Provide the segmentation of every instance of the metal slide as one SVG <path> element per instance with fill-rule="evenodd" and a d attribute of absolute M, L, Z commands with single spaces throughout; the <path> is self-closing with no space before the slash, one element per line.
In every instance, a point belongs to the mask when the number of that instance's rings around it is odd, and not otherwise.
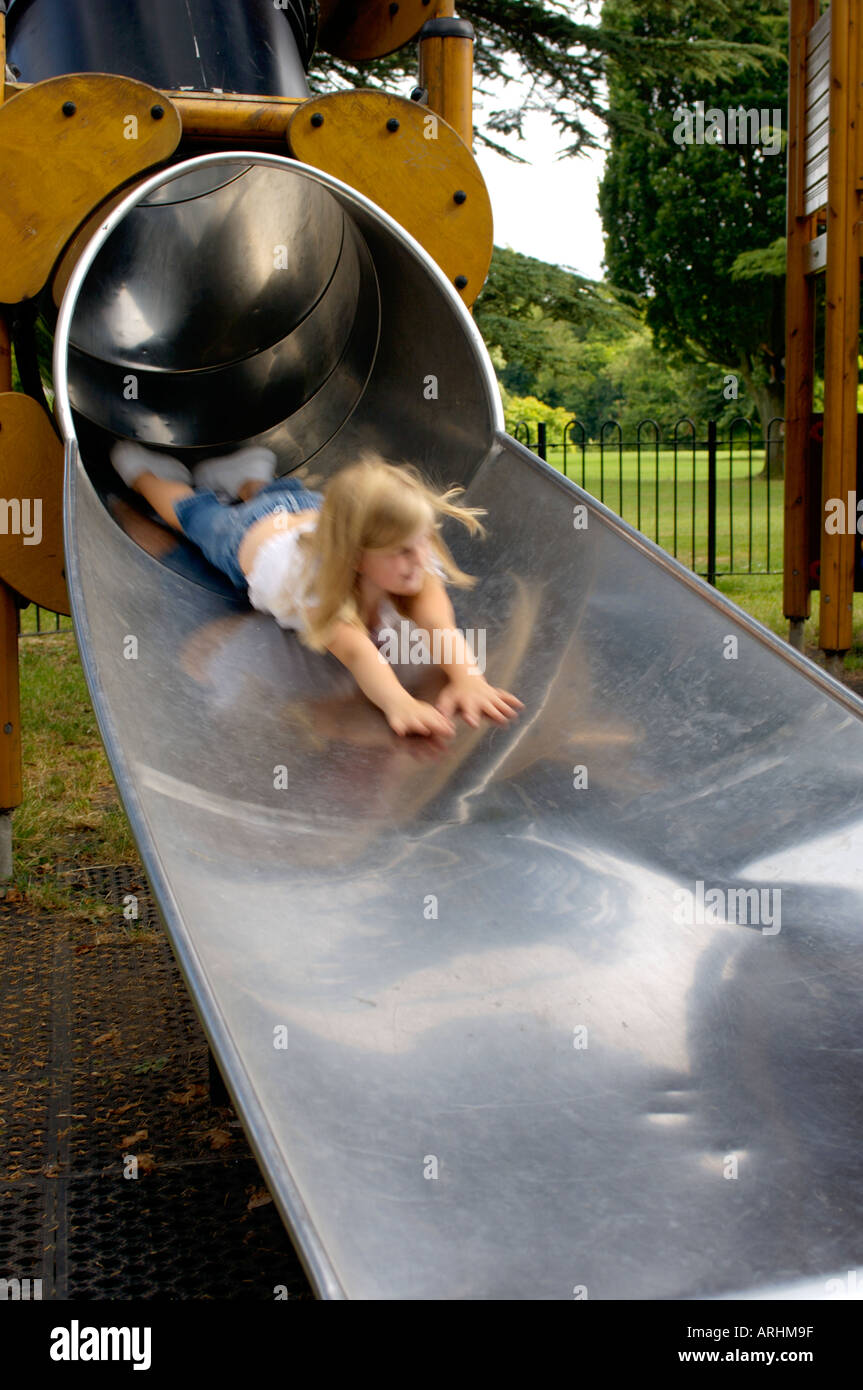
<path fill-rule="evenodd" d="M 493 370 L 470 315 L 429 256 L 378 207 L 328 175 L 276 155 L 207 155 L 145 181 L 107 219 L 76 267 L 60 312 L 55 351 L 57 406 L 66 441 L 67 580 L 85 673 L 113 771 L 173 947 L 250 1141 L 316 1290 L 325 1298 L 636 1299 L 836 1295 L 863 1258 L 860 1029 L 863 1006 L 863 704 L 505 433 Z M 105 461 L 118 432 L 193 459 L 254 439 L 323 481 L 367 444 L 467 487 L 466 502 L 487 508 L 488 540 L 445 531 L 458 561 L 481 579 L 474 593 L 454 593 L 458 624 L 485 633 L 488 679 L 519 694 L 527 709 L 509 727 L 461 728 L 449 752 L 425 762 L 393 734 L 334 658 L 313 655 L 244 601 L 196 552 L 126 494 Z M 434 673 L 414 665 L 399 673 L 418 692 L 434 691 Z M 287 245 L 287 269 L 274 269 L 273 246 Z"/>

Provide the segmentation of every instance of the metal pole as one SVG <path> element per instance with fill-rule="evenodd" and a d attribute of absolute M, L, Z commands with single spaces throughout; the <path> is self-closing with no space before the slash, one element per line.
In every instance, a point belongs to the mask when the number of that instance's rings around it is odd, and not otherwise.
<path fill-rule="evenodd" d="M 715 419 L 708 422 L 708 438 L 707 442 L 708 464 L 708 582 L 715 587 L 716 581 L 717 494 L 717 427 Z"/>

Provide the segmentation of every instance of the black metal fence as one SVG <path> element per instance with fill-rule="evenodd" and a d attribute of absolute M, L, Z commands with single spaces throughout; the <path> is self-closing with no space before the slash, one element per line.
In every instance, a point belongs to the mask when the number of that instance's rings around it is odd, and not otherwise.
<path fill-rule="evenodd" d="M 589 438 L 580 420 L 569 420 L 554 443 L 546 423 L 519 421 L 511 431 L 516 438 L 665 549 L 714 584 L 718 575 L 781 573 L 784 486 L 781 474 L 784 422 L 779 416 L 769 422 L 766 442 L 755 435 L 751 422 L 741 417 L 732 420 L 721 438 L 715 421 L 708 421 L 703 439 L 692 419 L 682 416 L 664 435 L 660 424 L 651 418 L 637 422 L 634 437 L 625 440 L 619 421 L 604 421 L 595 438 Z"/>
<path fill-rule="evenodd" d="M 23 610 L 19 607 L 17 615 L 19 636 L 39 636 L 57 632 L 74 631 L 71 617 L 54 613 L 35 604 L 29 604 Z"/>

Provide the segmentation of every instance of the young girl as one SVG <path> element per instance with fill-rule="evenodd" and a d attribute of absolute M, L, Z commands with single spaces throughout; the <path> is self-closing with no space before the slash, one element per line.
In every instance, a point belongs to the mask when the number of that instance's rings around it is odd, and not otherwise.
<path fill-rule="evenodd" d="M 381 708 L 395 733 L 451 737 L 455 731 L 451 716 L 458 712 L 475 728 L 483 715 L 503 725 L 525 706 L 515 696 L 490 686 L 481 675 L 469 644 L 454 626 L 454 613 L 443 580 L 465 589 L 477 581 L 459 569 L 439 535 L 438 516 L 453 516 L 473 534 L 484 530 L 476 518 L 483 511 L 459 506 L 452 500 L 463 488 L 436 494 L 411 465 L 397 467 L 370 451 L 329 480 L 325 494 L 307 490 L 298 478 L 274 478 L 275 454 L 253 447 L 198 465 L 194 477 L 179 460 L 122 440 L 112 448 L 112 464 L 128 486 L 141 494 L 170 526 L 184 534 L 247 595 L 253 608 L 272 614 L 281 627 L 297 630 L 301 641 L 313 651 L 329 651 L 348 668 L 367 697 Z M 405 618 L 425 632 L 427 652 L 445 653 L 450 659 L 438 662 L 449 679 L 435 706 L 410 696 L 375 645 L 372 634 Z M 241 500 L 239 505 L 223 506 L 215 489 Z"/>

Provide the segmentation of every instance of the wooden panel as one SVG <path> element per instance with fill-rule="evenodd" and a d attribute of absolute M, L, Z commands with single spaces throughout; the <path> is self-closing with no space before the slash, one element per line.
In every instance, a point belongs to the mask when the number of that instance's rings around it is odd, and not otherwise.
<path fill-rule="evenodd" d="M 166 159 L 177 147 L 181 133 L 180 116 L 163 93 L 145 84 L 103 74 L 73 74 L 35 84 L 0 106 L 0 243 L 4 250 L 0 266 L 0 301 L 13 304 L 35 296 L 46 282 L 59 252 L 85 216 L 105 197 L 135 175 Z M 154 107 L 163 112 L 159 119 L 152 114 Z"/>
<path fill-rule="evenodd" d="M 828 171 L 831 31 L 831 13 L 829 9 L 816 22 L 805 37 L 805 84 L 803 96 L 803 107 L 805 114 L 804 167 L 802 190 L 802 212 L 809 214 L 826 204 Z"/>
<path fill-rule="evenodd" d="M 62 497 L 63 481 L 63 448 L 44 409 L 32 398 L 22 393 L 0 393 L 0 498 L 17 501 L 21 525 L 18 534 L 0 534 L 0 577 L 27 599 L 55 612 L 66 615 L 70 613 L 64 573 Z M 25 528 L 31 532 L 32 542 L 23 533 Z M 31 505 L 25 509 L 22 505 L 26 499 Z"/>
<path fill-rule="evenodd" d="M 429 0 L 400 0 L 396 5 L 387 0 L 321 0 L 317 47 L 341 58 L 357 61 L 380 57 L 395 51 L 411 41 L 419 32 L 425 22 L 441 13 L 442 7 Z"/>
<path fill-rule="evenodd" d="M 801 217 L 805 168 L 805 116 L 804 101 L 806 37 L 815 17 L 815 0 L 792 0 L 790 15 L 788 137 L 788 192 L 786 216 L 787 250 L 786 299 L 786 405 L 784 511 L 784 559 L 783 592 L 785 617 L 799 621 L 809 617 L 811 606 L 808 578 L 809 550 L 809 436 L 813 391 L 814 280 L 805 275 L 807 248 L 812 234 L 809 219 Z"/>
<path fill-rule="evenodd" d="M 458 276 L 465 276 L 467 283 L 458 289 L 467 305 L 477 297 L 487 275 L 492 253 L 493 229 L 491 206 L 486 186 L 474 157 L 459 136 L 441 117 L 410 100 L 375 91 L 359 90 L 332 94 L 306 102 L 295 114 L 289 126 L 289 145 L 296 158 L 334 175 L 378 204 L 422 244 L 454 285 Z M 394 132 L 387 128 L 391 119 L 400 123 Z M 324 118 L 319 126 L 312 124 L 315 114 Z M 456 202 L 455 194 L 466 193 L 464 201 Z M 436 138 L 425 138 L 433 129 Z"/>
<path fill-rule="evenodd" d="M 826 40 L 828 41 L 831 28 L 831 12 L 829 7 L 812 25 L 807 36 L 807 43 L 810 51 Z"/>
<path fill-rule="evenodd" d="M 825 87 L 825 89 L 818 98 L 816 102 L 807 109 L 805 126 L 808 146 L 812 147 L 812 142 L 818 140 L 819 135 L 826 141 L 829 131 L 829 88 Z"/>
<path fill-rule="evenodd" d="M 813 238 L 807 242 L 803 248 L 803 271 L 806 276 L 810 275 L 826 268 L 827 260 L 827 237 L 825 233 Z"/>
<path fill-rule="evenodd" d="M 813 160 L 807 162 L 804 169 L 803 212 L 807 215 L 826 205 L 829 170 L 829 160 L 828 151 L 825 147 Z"/>

